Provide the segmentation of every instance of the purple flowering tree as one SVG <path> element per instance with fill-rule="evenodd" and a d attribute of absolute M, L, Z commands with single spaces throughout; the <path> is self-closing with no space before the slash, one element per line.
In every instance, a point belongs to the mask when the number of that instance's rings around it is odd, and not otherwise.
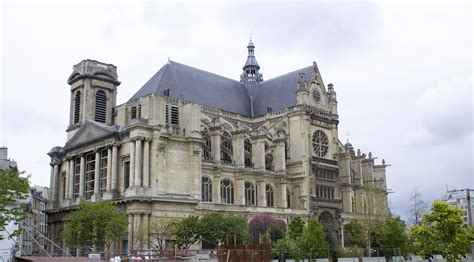
<path fill-rule="evenodd" d="M 272 242 L 274 242 L 279 239 L 284 238 L 286 231 L 286 224 L 283 220 L 276 219 L 268 215 L 261 215 L 253 217 L 249 224 L 250 232 L 254 243 L 259 243 L 263 236 L 268 236 Z"/>

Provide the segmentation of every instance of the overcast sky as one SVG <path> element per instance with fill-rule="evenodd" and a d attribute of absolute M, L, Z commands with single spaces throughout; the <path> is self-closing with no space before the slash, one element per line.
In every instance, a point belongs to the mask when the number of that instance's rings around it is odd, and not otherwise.
<path fill-rule="evenodd" d="M 74 64 L 88 58 L 117 65 L 119 75 L 118 104 L 125 102 L 170 58 L 175 61 L 238 80 L 245 60 L 250 31 L 256 48 L 255 53 L 265 80 L 318 62 L 324 84 L 333 83 L 338 95 L 340 140 L 346 141 L 347 133 L 352 144 L 366 153 L 371 151 L 379 163 L 383 159 L 391 165 L 387 170 L 387 185 L 395 193 L 388 195 L 393 212 L 406 218 L 409 197 L 416 187 L 426 201 L 441 197 L 447 188 L 474 188 L 473 156 L 472 25 L 472 5 L 468 2 L 407 2 L 403 3 L 367 2 L 213 2 L 195 4 L 191 2 L 87 2 L 66 3 L 54 2 L 4 2 L 1 7 L 1 32 L 0 145 L 8 146 L 10 158 L 15 159 L 22 170 L 30 174 L 33 184 L 49 186 L 49 157 L 45 154 L 54 146 L 65 144 L 68 121 L 70 89 L 66 81 Z"/>

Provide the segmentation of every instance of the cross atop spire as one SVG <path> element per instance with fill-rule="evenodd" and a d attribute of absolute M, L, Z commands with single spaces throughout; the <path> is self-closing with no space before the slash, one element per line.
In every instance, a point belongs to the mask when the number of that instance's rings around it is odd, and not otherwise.
<path fill-rule="evenodd" d="M 261 82 L 263 81 L 263 77 L 261 73 L 259 73 L 260 66 L 258 64 L 254 55 L 254 51 L 255 47 L 252 41 L 252 37 L 250 37 L 250 41 L 247 46 L 248 52 L 248 56 L 245 64 L 243 68 L 243 72 L 241 75 L 241 82 Z"/>

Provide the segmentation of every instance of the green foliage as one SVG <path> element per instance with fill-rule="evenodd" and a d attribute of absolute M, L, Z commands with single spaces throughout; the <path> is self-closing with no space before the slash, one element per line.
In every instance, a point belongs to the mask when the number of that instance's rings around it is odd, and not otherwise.
<path fill-rule="evenodd" d="M 26 206 L 21 201 L 28 198 L 29 188 L 29 183 L 28 178 L 24 178 L 20 177 L 20 174 L 16 168 L 9 168 L 4 170 L 0 170 L 0 231 L 4 231 L 7 225 L 12 222 L 17 225 L 27 217 L 27 214 L 25 210 Z M 17 236 L 21 234 L 21 230 L 17 226 L 18 229 L 12 232 L 7 232 L 9 238 Z M 4 238 L 0 235 L 0 241 Z"/>
<path fill-rule="evenodd" d="M 234 243 L 243 243 L 247 241 L 249 237 L 249 232 L 247 222 L 245 218 L 238 216 L 225 216 L 221 214 L 217 213 L 211 213 L 205 215 L 200 219 L 199 226 L 199 234 L 201 237 L 202 241 L 207 243 L 213 246 L 217 246 L 219 242 Z"/>
<path fill-rule="evenodd" d="M 296 217 L 291 220 L 288 226 L 288 234 L 289 238 L 295 240 L 299 239 L 302 235 L 304 230 L 305 224 L 304 220 L 300 217 Z"/>
<path fill-rule="evenodd" d="M 345 234 L 347 234 L 349 241 L 349 246 L 352 247 L 361 247 L 361 248 L 366 246 L 366 234 L 364 230 L 362 225 L 358 222 L 356 221 L 351 221 L 351 222 L 347 224 L 344 226 L 344 230 Z"/>
<path fill-rule="evenodd" d="M 283 258 L 283 262 L 285 259 L 295 259 L 296 261 L 301 260 L 302 256 L 303 256 L 302 251 L 298 244 L 296 240 L 289 238 L 283 238 L 285 239 L 281 239 L 277 240 L 274 246 L 274 251 L 278 257 Z"/>
<path fill-rule="evenodd" d="M 404 221 L 401 220 L 400 217 L 391 217 L 386 219 L 383 225 L 377 230 L 375 234 L 376 236 L 375 241 L 379 247 L 400 247 L 402 254 L 406 254 L 408 247 L 408 237 L 406 233 L 406 227 Z M 386 256 L 394 256 L 393 251 L 389 249 L 385 253 Z"/>
<path fill-rule="evenodd" d="M 328 241 L 327 243 L 326 237 L 325 230 L 318 220 L 314 219 L 310 219 L 307 224 L 303 231 L 303 233 L 300 238 L 297 242 L 304 254 L 313 258 L 320 257 L 327 257 Z"/>
<path fill-rule="evenodd" d="M 176 234 L 177 236 L 177 243 L 180 248 L 188 249 L 194 244 L 198 242 L 200 237 L 199 224 L 199 218 L 196 216 L 189 216 L 182 220 L 181 220 L 178 226 Z"/>
<path fill-rule="evenodd" d="M 463 225 L 462 211 L 445 202 L 439 200 L 435 200 L 429 212 L 424 214 L 422 222 L 420 224 L 411 226 L 411 236 L 413 240 L 415 249 L 419 254 L 429 254 L 440 253 L 450 261 L 454 261 L 461 256 L 468 254 L 469 250 L 470 242 L 474 240 L 474 233 L 472 229 L 466 229 Z"/>
<path fill-rule="evenodd" d="M 121 238 L 127 227 L 127 220 L 125 214 L 118 212 L 115 204 L 110 202 L 101 201 L 91 202 L 83 202 L 80 203 L 79 210 L 73 213 L 69 222 L 64 232 L 64 239 L 68 245 L 77 245 L 75 246 L 90 245 L 95 249 L 108 247 L 112 242 Z"/>

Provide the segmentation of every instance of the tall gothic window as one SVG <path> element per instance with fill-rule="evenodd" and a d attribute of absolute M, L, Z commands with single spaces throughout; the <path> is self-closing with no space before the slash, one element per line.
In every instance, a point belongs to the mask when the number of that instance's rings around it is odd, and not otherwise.
<path fill-rule="evenodd" d="M 204 142 L 202 145 L 202 160 L 208 162 L 210 161 L 211 155 L 211 140 L 207 129 L 205 129 L 202 135 Z"/>
<path fill-rule="evenodd" d="M 221 136 L 221 159 L 222 163 L 227 164 L 232 164 L 232 160 L 233 150 L 231 136 L 227 131 L 224 131 L 222 135 Z"/>
<path fill-rule="evenodd" d="M 205 202 L 212 202 L 212 184 L 209 178 L 207 177 L 202 177 L 201 185 L 202 197 L 202 201 Z"/>
<path fill-rule="evenodd" d="M 107 98 L 106 93 L 102 90 L 98 90 L 100 91 L 97 91 L 95 99 L 95 121 L 105 123 L 106 121 L 106 112 Z"/>
<path fill-rule="evenodd" d="M 234 203 L 234 192 L 233 183 L 228 179 L 224 179 L 222 180 L 221 181 L 221 186 L 220 184 L 221 190 L 221 203 L 232 204 Z"/>
<path fill-rule="evenodd" d="M 273 170 L 273 158 L 271 154 L 266 154 L 265 159 L 265 169 L 270 171 Z"/>
<path fill-rule="evenodd" d="M 245 204 L 248 205 L 255 205 L 255 189 L 252 183 L 247 181 L 246 183 L 245 181 Z"/>
<path fill-rule="evenodd" d="M 80 114 L 81 96 L 81 92 L 79 91 L 77 91 L 74 98 L 74 124 L 79 123 L 80 118 Z"/>
<path fill-rule="evenodd" d="M 108 156 L 108 151 L 109 150 L 106 149 L 102 150 L 100 156 L 101 156 L 100 163 L 100 193 L 102 196 L 104 192 L 105 193 L 107 185 L 107 176 Z"/>
<path fill-rule="evenodd" d="M 267 206 L 269 207 L 273 207 L 274 205 L 274 196 L 273 189 L 271 185 L 267 184 L 266 187 L 266 194 Z"/>
<path fill-rule="evenodd" d="M 95 152 L 94 154 L 93 152 L 86 155 L 85 172 L 85 198 L 88 199 L 92 196 L 94 192 L 95 174 Z"/>
<path fill-rule="evenodd" d="M 73 172 L 74 176 L 73 186 L 74 198 L 78 198 L 79 197 L 80 183 L 80 175 L 81 159 L 80 157 L 76 157 L 74 160 L 74 168 Z"/>
<path fill-rule="evenodd" d="M 244 161 L 245 167 L 252 167 L 252 145 L 249 138 L 246 138 L 244 141 Z"/>

